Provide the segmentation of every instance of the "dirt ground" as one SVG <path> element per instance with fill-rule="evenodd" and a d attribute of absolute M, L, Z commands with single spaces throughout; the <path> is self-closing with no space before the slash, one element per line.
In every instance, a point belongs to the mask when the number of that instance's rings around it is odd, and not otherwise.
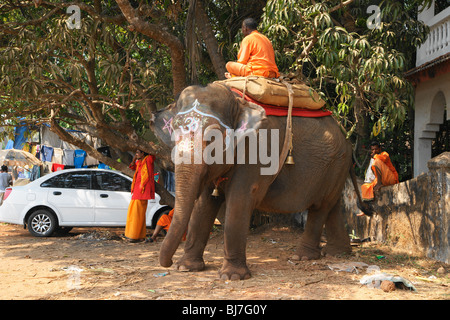
<path fill-rule="evenodd" d="M 371 242 L 353 247 L 352 255 L 341 257 L 323 257 L 319 260 L 294 262 L 289 259 L 294 253 L 296 241 L 302 229 L 274 225 L 261 227 L 251 231 L 248 237 L 247 258 L 253 278 L 243 281 L 224 281 L 219 279 L 218 272 L 221 266 L 223 254 L 223 233 L 220 226 L 215 229 L 205 251 L 206 271 L 193 273 L 177 271 L 173 268 L 159 267 L 158 258 L 162 237 L 157 243 L 127 243 L 119 237 L 124 229 L 90 228 L 75 228 L 66 236 L 43 238 L 33 237 L 21 226 L 0 223 L 0 300 L 7 300 L 256 300 L 448 300 L 450 296 L 450 265 L 394 251 L 385 246 Z M 360 280 L 367 274 L 368 268 L 361 262 L 371 266 L 378 266 L 381 272 L 399 276 L 410 281 L 417 291 L 398 288 L 391 292 L 361 284 Z M 349 271 L 337 271 L 336 266 L 360 266 Z M 175 256 L 175 261 L 182 255 L 181 245 Z"/>

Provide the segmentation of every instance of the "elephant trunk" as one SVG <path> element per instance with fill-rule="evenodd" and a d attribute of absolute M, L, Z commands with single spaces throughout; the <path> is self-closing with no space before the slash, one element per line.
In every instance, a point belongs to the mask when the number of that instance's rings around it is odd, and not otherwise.
<path fill-rule="evenodd" d="M 162 244 L 160 251 L 160 264 L 164 267 L 170 267 L 173 263 L 172 258 L 176 251 L 188 226 L 195 201 L 198 198 L 202 180 L 204 175 L 204 168 L 201 164 L 193 165 L 180 164 L 175 167 L 175 209 L 172 221 L 168 232 Z"/>

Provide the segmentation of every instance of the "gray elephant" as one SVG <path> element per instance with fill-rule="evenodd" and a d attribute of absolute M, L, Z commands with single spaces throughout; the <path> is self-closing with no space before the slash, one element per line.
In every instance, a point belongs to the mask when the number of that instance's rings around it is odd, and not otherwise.
<path fill-rule="evenodd" d="M 246 262 L 246 238 L 253 209 L 276 213 L 294 213 L 309 209 L 308 220 L 304 232 L 300 238 L 296 255 L 297 259 L 317 259 L 322 254 L 319 245 L 324 225 L 327 236 L 325 253 L 334 255 L 351 251 L 350 241 L 340 210 L 341 195 L 347 176 L 351 173 L 357 194 L 361 202 L 352 167 L 352 149 L 335 120 L 330 116 L 316 118 L 292 117 L 293 137 L 292 141 L 294 165 L 284 165 L 286 154 L 286 117 L 266 116 L 264 109 L 237 97 L 229 88 L 214 82 L 206 87 L 192 86 L 185 89 L 180 95 L 177 102 L 154 114 L 152 126 L 158 138 L 172 150 L 172 158 L 175 163 L 175 180 L 176 196 L 174 217 L 170 228 L 162 244 L 160 254 L 160 264 L 166 268 L 172 265 L 172 258 L 187 230 L 187 237 L 183 256 L 177 265 L 181 269 L 195 271 L 204 269 L 203 253 L 216 217 L 221 207 L 225 210 L 224 239 L 224 262 L 219 274 L 222 279 L 246 279 L 252 276 Z M 218 198 L 210 195 L 217 186 L 220 192 Z M 255 159 L 255 145 L 259 147 Z"/>

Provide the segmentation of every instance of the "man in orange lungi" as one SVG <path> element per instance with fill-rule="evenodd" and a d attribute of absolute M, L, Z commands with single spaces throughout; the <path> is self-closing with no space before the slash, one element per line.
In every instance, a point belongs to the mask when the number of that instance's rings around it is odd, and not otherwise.
<path fill-rule="evenodd" d="M 371 147 L 371 154 L 372 160 L 369 166 L 365 182 L 361 187 L 361 191 L 363 200 L 367 201 L 374 200 L 374 191 L 378 190 L 383 186 L 393 185 L 394 184 L 399 183 L 398 174 L 391 161 L 388 153 L 381 150 L 380 144 L 377 142 L 372 142 Z M 360 216 L 364 215 L 364 212 L 357 215 Z"/>
<path fill-rule="evenodd" d="M 164 214 L 160 217 L 158 221 L 155 229 L 153 234 L 150 238 L 146 239 L 150 242 L 156 241 L 156 239 L 158 235 L 163 229 L 167 232 L 168 232 L 173 218 L 174 210 L 173 208 L 168 214 Z M 183 241 L 187 240 L 186 239 L 186 232 L 183 237 Z"/>
<path fill-rule="evenodd" d="M 257 31 L 257 24 L 255 20 L 251 18 L 246 18 L 242 24 L 242 30 L 244 37 L 238 54 L 238 58 L 237 62 L 228 62 L 226 65 L 227 73 L 225 73 L 225 78 L 230 78 L 234 76 L 241 76 L 256 75 L 268 78 L 279 78 L 279 72 L 275 60 L 275 56 L 273 47 L 269 39 Z"/>
<path fill-rule="evenodd" d="M 146 153 L 138 149 L 129 167 L 135 171 L 131 188 L 132 197 L 129 205 L 125 230 L 125 237 L 132 242 L 137 242 L 145 240 L 146 234 L 146 213 L 148 202 L 148 200 L 155 198 L 154 172 L 154 156 Z"/>

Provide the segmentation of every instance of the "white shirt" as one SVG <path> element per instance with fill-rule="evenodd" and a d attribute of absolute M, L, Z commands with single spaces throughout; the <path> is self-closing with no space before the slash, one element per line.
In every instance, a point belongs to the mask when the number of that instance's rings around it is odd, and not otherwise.
<path fill-rule="evenodd" d="M 5 191 L 6 188 L 10 186 L 12 182 L 12 178 L 10 174 L 6 172 L 1 172 L 0 175 L 0 191 Z"/>
<path fill-rule="evenodd" d="M 374 158 L 371 158 L 369 165 L 366 171 L 365 178 L 364 182 L 366 183 L 370 183 L 374 181 L 376 177 L 375 176 L 371 168 L 373 164 L 374 160 Z"/>

